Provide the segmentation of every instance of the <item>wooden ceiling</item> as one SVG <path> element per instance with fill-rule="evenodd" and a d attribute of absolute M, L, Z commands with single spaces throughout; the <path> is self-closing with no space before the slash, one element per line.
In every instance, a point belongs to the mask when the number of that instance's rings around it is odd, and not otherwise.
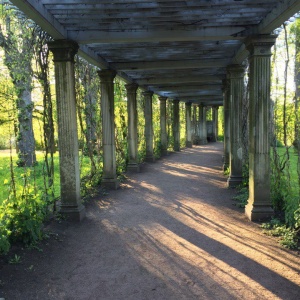
<path fill-rule="evenodd" d="M 80 55 L 102 69 L 114 69 L 126 82 L 136 82 L 141 88 L 152 91 L 159 95 L 183 101 L 210 105 L 217 104 L 222 105 L 222 81 L 226 75 L 226 67 L 231 64 L 243 63 L 248 54 L 244 47 L 243 40 L 249 36 L 260 34 L 271 34 L 284 22 L 300 10 L 300 0 L 192 0 L 188 1 L 174 0 L 161 0 L 155 1 L 141 0 L 10 0 L 51 35 L 55 39 L 70 39 L 76 41 L 80 46 Z"/>

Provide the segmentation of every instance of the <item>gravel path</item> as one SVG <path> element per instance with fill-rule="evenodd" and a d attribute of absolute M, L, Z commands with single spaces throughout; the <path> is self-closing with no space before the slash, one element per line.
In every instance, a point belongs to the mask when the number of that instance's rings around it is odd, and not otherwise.
<path fill-rule="evenodd" d="M 258 225 L 248 221 L 244 215 L 243 210 L 233 205 L 232 197 L 235 192 L 226 188 L 226 180 L 222 173 L 222 143 L 214 143 L 204 146 L 197 146 L 174 153 L 152 164 L 144 164 L 140 174 L 130 174 L 119 190 L 110 192 L 99 199 L 91 201 L 87 206 L 87 217 L 81 224 L 70 224 L 65 221 L 48 225 L 52 238 L 41 245 L 42 252 L 35 250 L 22 250 L 22 263 L 13 265 L 2 262 L 0 269 L 0 296 L 7 300 L 24 299 L 103 299 L 107 300 L 204 299 L 300 299 L 300 260 L 299 253 L 286 250 L 279 245 L 274 238 L 263 235 Z"/>

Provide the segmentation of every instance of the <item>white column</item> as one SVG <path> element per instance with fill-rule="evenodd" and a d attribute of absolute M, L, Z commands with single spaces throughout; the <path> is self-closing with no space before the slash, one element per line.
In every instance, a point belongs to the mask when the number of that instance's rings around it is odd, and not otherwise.
<path fill-rule="evenodd" d="M 168 153 L 167 149 L 168 149 L 167 129 L 166 126 L 166 105 L 167 97 L 159 97 L 160 105 L 160 131 L 161 149 L 161 155 L 167 155 Z"/>
<path fill-rule="evenodd" d="M 137 121 L 138 123 L 136 93 L 138 88 L 137 84 L 132 83 L 125 85 L 127 92 L 127 102 L 128 124 L 128 159 L 129 159 L 127 167 L 128 171 L 134 171 L 139 172 L 140 168 L 138 158 L 138 144 Z"/>
<path fill-rule="evenodd" d="M 207 134 L 206 117 L 206 109 L 201 103 L 199 106 L 199 143 L 200 145 L 204 145 L 207 144 Z"/>
<path fill-rule="evenodd" d="M 223 82 L 223 94 L 224 108 L 223 106 L 224 112 L 224 155 L 223 170 L 226 171 L 229 167 L 229 163 L 230 143 L 230 100 L 229 85 L 229 81 L 230 80 L 226 79 Z"/>
<path fill-rule="evenodd" d="M 186 147 L 192 148 L 192 137 L 191 114 L 191 102 L 187 102 L 186 104 L 185 102 L 186 116 Z"/>
<path fill-rule="evenodd" d="M 154 144 L 153 146 L 154 141 L 153 126 L 153 121 L 152 114 L 153 116 L 152 100 L 153 92 L 149 91 L 145 91 L 147 92 L 143 92 L 143 93 L 145 104 L 144 114 L 145 118 L 145 129 L 146 149 L 146 155 L 145 160 L 148 162 L 153 162 L 155 161 L 154 150 Z"/>
<path fill-rule="evenodd" d="M 180 124 L 179 105 L 180 100 L 173 100 L 173 128 L 174 146 L 174 151 L 180 151 Z"/>
<path fill-rule="evenodd" d="M 67 216 L 71 220 L 79 221 L 83 219 L 85 215 L 85 209 L 81 202 L 80 191 L 80 180 L 79 159 L 76 106 L 75 90 L 74 57 L 78 49 L 78 45 L 71 41 L 64 40 L 60 41 L 49 42 L 48 45 L 54 56 L 55 75 L 56 85 L 56 99 L 57 107 L 58 129 L 60 168 L 61 202 L 60 213 Z"/>
<path fill-rule="evenodd" d="M 100 78 L 101 92 L 101 108 L 102 130 L 103 156 L 103 174 L 101 184 L 103 187 L 111 189 L 117 189 L 119 185 L 116 172 L 116 160 L 115 137 L 114 107 L 114 79 L 116 75 L 116 72 L 112 70 L 102 70 L 97 72 Z"/>
<path fill-rule="evenodd" d="M 269 219 L 273 214 L 272 204 L 270 196 L 270 139 L 269 135 L 270 123 L 270 91 L 271 69 L 270 59 L 271 55 L 271 47 L 275 44 L 276 36 L 256 36 L 246 42 L 246 46 L 250 53 L 249 60 L 249 196 L 248 203 L 245 209 L 245 213 L 250 220 L 255 221 Z"/>
<path fill-rule="evenodd" d="M 230 147 L 229 160 L 230 174 L 227 182 L 229 187 L 234 187 L 242 183 L 243 179 L 242 169 L 243 165 L 242 140 L 242 110 L 244 91 L 244 67 L 240 65 L 232 65 L 227 68 L 229 81 L 230 81 L 230 87 L 229 91 L 230 95 Z"/>

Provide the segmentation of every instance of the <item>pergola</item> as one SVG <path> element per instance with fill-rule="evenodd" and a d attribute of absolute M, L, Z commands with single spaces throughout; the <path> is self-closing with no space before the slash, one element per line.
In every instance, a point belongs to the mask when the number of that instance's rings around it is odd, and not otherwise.
<path fill-rule="evenodd" d="M 147 160 L 153 162 L 152 103 L 153 92 L 159 96 L 161 108 L 161 134 L 162 148 L 166 151 L 165 108 L 167 99 L 173 100 L 174 110 L 174 127 L 178 129 L 179 101 L 186 102 L 187 146 L 191 146 L 191 106 L 198 107 L 198 116 L 201 128 L 205 128 L 204 111 L 205 106 L 224 106 L 225 125 L 224 166 L 230 167 L 229 186 L 235 186 L 242 181 L 242 160 L 241 129 L 243 86 L 245 68 L 244 61 L 248 58 L 249 66 L 249 154 L 250 195 L 245 214 L 252 220 L 258 220 L 270 217 L 273 212 L 271 205 L 269 175 L 270 146 L 268 134 L 270 101 L 270 62 L 271 50 L 276 38 L 276 29 L 287 20 L 300 10 L 300 0 L 192 0 L 188 1 L 174 0 L 113 0 L 10 0 L 53 37 L 54 41 L 49 43 L 55 62 L 58 121 L 60 152 L 61 194 L 61 212 L 79 221 L 84 215 L 84 209 L 80 200 L 80 188 L 74 80 L 74 56 L 77 52 L 91 63 L 98 67 L 101 84 L 101 103 L 103 134 L 104 160 L 103 185 L 113 188 L 117 188 L 114 133 L 114 103 L 113 80 L 117 74 L 127 82 L 128 103 L 129 153 L 129 168 L 138 171 L 137 150 L 137 132 L 136 95 L 137 88 L 144 89 L 145 105 L 145 128 Z M 200 142 L 204 143 L 204 129 L 199 134 Z M 178 138 L 175 134 L 175 145 Z"/>

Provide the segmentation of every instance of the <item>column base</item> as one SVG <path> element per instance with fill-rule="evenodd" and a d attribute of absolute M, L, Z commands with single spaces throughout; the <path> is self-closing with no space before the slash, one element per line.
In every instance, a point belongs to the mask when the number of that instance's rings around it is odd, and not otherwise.
<path fill-rule="evenodd" d="M 85 208 L 82 204 L 79 206 L 62 205 L 60 206 L 59 213 L 64 216 L 65 216 L 68 221 L 80 222 L 81 221 L 85 218 Z"/>
<path fill-rule="evenodd" d="M 115 190 L 119 188 L 119 182 L 117 178 L 108 179 L 106 178 L 102 178 L 101 185 L 104 188 L 109 189 L 113 189 Z"/>
<path fill-rule="evenodd" d="M 127 171 L 132 172 L 140 172 L 140 165 L 137 163 L 129 163 L 127 166 Z"/>
<path fill-rule="evenodd" d="M 188 148 L 192 148 L 192 142 L 191 141 L 187 141 L 186 144 L 187 149 Z"/>
<path fill-rule="evenodd" d="M 151 163 L 155 162 L 155 157 L 152 155 L 148 155 L 150 156 L 146 156 L 145 159 L 146 162 L 153 162 Z"/>
<path fill-rule="evenodd" d="M 252 203 L 250 204 L 248 203 L 245 208 L 245 214 L 251 222 L 252 221 L 266 221 L 271 219 L 274 215 L 274 211 L 272 207 L 268 205 L 253 205 Z"/>
<path fill-rule="evenodd" d="M 243 182 L 243 178 L 241 177 L 236 177 L 230 176 L 227 181 L 227 185 L 229 188 L 233 188 L 239 185 Z"/>

